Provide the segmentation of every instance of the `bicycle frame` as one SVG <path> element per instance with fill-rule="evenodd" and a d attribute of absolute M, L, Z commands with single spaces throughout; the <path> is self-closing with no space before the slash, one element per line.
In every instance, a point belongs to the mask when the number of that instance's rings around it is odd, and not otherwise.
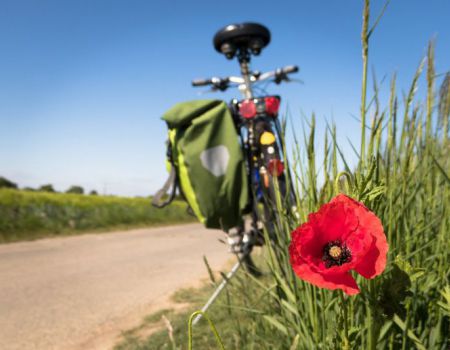
<path fill-rule="evenodd" d="M 242 94 L 244 98 L 249 99 L 253 98 L 252 84 L 251 79 L 249 64 L 249 58 L 240 56 L 239 59 L 241 73 L 244 83 L 238 87 Z"/>

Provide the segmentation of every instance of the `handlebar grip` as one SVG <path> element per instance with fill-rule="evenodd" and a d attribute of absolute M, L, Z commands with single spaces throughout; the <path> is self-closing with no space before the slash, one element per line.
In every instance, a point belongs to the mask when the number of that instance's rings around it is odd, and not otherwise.
<path fill-rule="evenodd" d="M 299 70 L 298 66 L 294 65 L 290 66 L 286 66 L 282 68 L 282 72 L 285 74 L 295 73 L 299 71 Z"/>
<path fill-rule="evenodd" d="M 212 79 L 197 79 L 192 81 L 192 86 L 196 87 L 197 86 L 204 86 L 212 84 Z"/>

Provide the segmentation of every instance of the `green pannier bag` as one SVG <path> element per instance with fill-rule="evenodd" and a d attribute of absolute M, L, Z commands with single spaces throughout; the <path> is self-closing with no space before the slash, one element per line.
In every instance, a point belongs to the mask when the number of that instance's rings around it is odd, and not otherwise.
<path fill-rule="evenodd" d="M 247 172 L 243 154 L 238 135 L 229 109 L 225 102 L 218 100 L 196 100 L 177 104 L 167 112 L 162 119 L 166 121 L 169 130 L 168 145 L 168 163 L 170 167 L 170 176 L 163 188 L 153 197 L 153 205 L 160 207 L 167 205 L 173 200 L 177 188 L 185 199 L 198 219 L 208 228 L 214 228 L 226 231 L 241 224 L 243 215 L 249 199 L 248 190 Z M 171 187 L 172 189 L 168 199 L 161 201 Z"/>

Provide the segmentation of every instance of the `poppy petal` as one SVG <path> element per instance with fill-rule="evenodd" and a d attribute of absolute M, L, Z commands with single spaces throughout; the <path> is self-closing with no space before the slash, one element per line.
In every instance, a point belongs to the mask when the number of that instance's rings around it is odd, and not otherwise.
<path fill-rule="evenodd" d="M 292 239 L 292 244 L 297 246 L 298 253 L 305 259 L 310 260 L 308 261 L 320 260 L 322 256 L 323 244 L 317 238 L 314 230 L 311 224 L 307 222 L 299 227 L 293 232 Z"/>
<path fill-rule="evenodd" d="M 338 195 L 330 202 L 344 203 L 354 211 L 354 215 L 358 217 L 359 227 L 346 241 L 352 252 L 353 262 L 353 269 L 366 278 L 372 278 L 378 275 L 385 269 L 388 246 L 382 224 L 379 218 L 363 204 L 345 195 Z"/>
<path fill-rule="evenodd" d="M 355 267 L 355 271 L 363 276 L 363 277 L 371 279 L 380 274 L 384 271 L 386 265 L 387 253 L 389 248 L 383 228 L 382 224 L 379 218 L 365 207 L 360 207 L 358 215 L 362 226 L 364 227 L 367 232 L 367 236 L 370 237 L 372 241 L 369 248 L 364 256 L 360 259 L 358 264 Z"/>
<path fill-rule="evenodd" d="M 352 276 L 348 273 L 334 274 L 324 274 L 317 272 L 307 264 L 303 263 L 304 264 L 294 265 L 293 268 L 296 274 L 302 279 L 318 287 L 319 287 L 331 290 L 339 289 L 343 290 L 346 294 L 350 295 L 354 295 L 359 293 L 360 291 L 356 282 Z"/>
<path fill-rule="evenodd" d="M 388 246 L 385 236 L 374 238 L 372 245 L 365 256 L 354 269 L 358 273 L 367 279 L 371 279 L 380 274 L 384 271 L 386 265 Z"/>
<path fill-rule="evenodd" d="M 337 202 L 331 202 L 322 206 L 317 213 L 313 213 L 309 215 L 309 221 L 315 232 L 315 240 L 323 246 L 330 241 L 342 240 L 347 233 L 352 232 L 358 227 L 358 217 L 352 214 L 352 208 L 347 208 L 346 204 L 342 200 Z"/>

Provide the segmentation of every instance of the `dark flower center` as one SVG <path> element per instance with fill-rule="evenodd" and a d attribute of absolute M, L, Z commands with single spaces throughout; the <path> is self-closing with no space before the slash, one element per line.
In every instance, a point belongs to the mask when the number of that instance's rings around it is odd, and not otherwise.
<path fill-rule="evenodd" d="M 324 262 L 327 269 L 333 266 L 340 266 L 346 263 L 351 261 L 351 253 L 347 246 L 339 240 L 329 242 L 324 246 L 323 251 L 323 255 L 322 259 Z"/>

